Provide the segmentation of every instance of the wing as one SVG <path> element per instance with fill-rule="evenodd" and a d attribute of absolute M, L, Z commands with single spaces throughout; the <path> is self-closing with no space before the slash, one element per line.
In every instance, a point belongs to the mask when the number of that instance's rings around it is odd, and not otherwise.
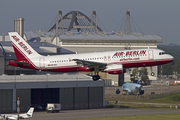
<path fill-rule="evenodd" d="M 77 59 L 73 59 L 74 62 L 75 60 L 77 64 L 82 64 L 83 66 L 87 66 L 89 69 L 96 68 L 103 70 L 106 69 L 107 64 L 105 63 L 96 62 L 83 60 Z"/>
<path fill-rule="evenodd" d="M 123 91 L 129 92 L 130 94 L 131 90 L 127 88 L 123 88 Z"/>
<path fill-rule="evenodd" d="M 10 116 L 5 118 L 8 118 L 8 120 L 17 120 L 17 117 Z"/>

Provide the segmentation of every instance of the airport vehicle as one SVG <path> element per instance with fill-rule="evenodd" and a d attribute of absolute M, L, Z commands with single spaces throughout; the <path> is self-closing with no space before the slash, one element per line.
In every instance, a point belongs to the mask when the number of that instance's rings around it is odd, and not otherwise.
<path fill-rule="evenodd" d="M 33 114 L 34 109 L 35 108 L 31 107 L 28 112 L 23 114 L 19 114 L 19 119 L 22 119 L 31 118 Z M 18 120 L 18 115 L 8 114 L 1 114 L 1 119 L 10 120 Z"/>
<path fill-rule="evenodd" d="M 92 75 L 93 80 L 95 81 L 100 79 L 99 72 L 99 71 L 104 72 L 106 72 L 110 74 L 120 74 L 124 73 L 126 68 L 139 67 L 152 66 L 165 64 L 170 62 L 174 59 L 171 55 L 167 54 L 166 53 L 165 51 L 158 49 L 147 49 L 125 50 L 118 51 L 102 52 L 88 53 L 78 54 L 59 55 L 47 56 L 43 56 L 37 53 L 17 32 L 9 32 L 9 34 L 17 59 L 18 60 L 9 61 L 8 64 L 14 66 L 25 68 L 33 69 L 42 71 L 61 72 L 66 72 L 87 71 L 94 71 L 94 75 Z"/>
<path fill-rule="evenodd" d="M 46 110 L 48 114 L 50 111 L 51 113 L 58 112 L 61 110 L 61 104 L 56 104 L 58 103 L 54 104 L 56 103 L 48 103 L 47 106 Z"/>
<path fill-rule="evenodd" d="M 126 93 L 127 95 L 134 94 L 134 93 L 138 95 L 139 93 L 139 95 L 143 95 L 144 94 L 144 90 L 140 88 L 142 88 L 142 84 L 141 86 L 140 81 L 141 72 L 140 70 L 138 78 L 138 82 L 136 83 L 125 83 L 122 85 L 122 89 L 123 93 L 122 94 Z M 118 89 L 117 88 L 115 92 L 117 93 L 115 94 L 120 94 L 120 90 Z"/>

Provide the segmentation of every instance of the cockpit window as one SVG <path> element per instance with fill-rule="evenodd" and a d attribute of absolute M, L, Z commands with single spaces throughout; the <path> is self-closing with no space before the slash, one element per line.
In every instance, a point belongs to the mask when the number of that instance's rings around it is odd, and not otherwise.
<path fill-rule="evenodd" d="M 166 52 L 159 52 L 159 56 L 160 55 L 168 54 Z"/>

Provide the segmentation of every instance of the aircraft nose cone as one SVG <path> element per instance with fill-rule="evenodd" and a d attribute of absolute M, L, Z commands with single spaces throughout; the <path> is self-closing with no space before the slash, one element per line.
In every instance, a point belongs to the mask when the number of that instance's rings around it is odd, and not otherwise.
<path fill-rule="evenodd" d="M 170 55 L 171 62 L 172 61 L 174 60 L 174 57 Z"/>

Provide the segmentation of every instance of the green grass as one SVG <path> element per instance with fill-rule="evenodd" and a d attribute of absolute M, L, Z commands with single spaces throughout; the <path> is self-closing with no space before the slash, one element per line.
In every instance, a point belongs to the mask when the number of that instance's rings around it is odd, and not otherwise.
<path fill-rule="evenodd" d="M 180 101 L 174 101 L 173 97 L 174 98 L 176 96 L 180 96 L 180 93 L 172 95 L 169 95 L 165 97 L 155 99 L 153 100 L 157 100 L 169 102 L 179 102 L 180 104 Z"/>
<path fill-rule="evenodd" d="M 97 118 L 93 118 L 79 119 L 70 119 L 73 120 L 179 120 L 180 118 L 180 113 L 176 114 L 165 114 L 151 115 L 141 115 L 135 116 L 137 115 L 133 116 L 129 116 L 115 117 L 109 117 Z"/>
<path fill-rule="evenodd" d="M 127 97 L 126 99 L 121 99 L 121 97 L 117 98 L 118 97 L 111 97 L 112 99 L 109 103 L 110 106 L 109 107 L 115 108 L 120 107 L 120 108 L 124 107 L 131 108 L 149 109 L 176 109 L 176 105 L 179 105 L 180 103 L 180 93 L 177 94 L 164 96 L 164 97 L 149 99 L 133 99 L 132 100 L 133 96 L 125 96 Z M 163 103 L 161 104 L 142 104 L 126 103 L 121 103 L 122 102 L 132 102 L 147 103 Z M 120 105 L 119 107 L 118 104 L 115 104 L 115 101 L 117 101 L 120 100 Z M 129 99 L 127 99 L 128 97 L 129 97 Z M 165 105 L 162 104 L 164 103 Z M 134 97 L 136 97 L 135 95 Z M 180 109 L 179 107 L 178 109 Z"/>
<path fill-rule="evenodd" d="M 132 96 L 129 96 L 130 99 L 121 99 L 121 97 L 119 96 L 115 96 L 111 98 L 106 99 L 106 101 L 118 101 L 118 100 L 126 102 L 140 102 L 155 103 L 160 103 L 175 104 L 180 104 L 180 100 L 178 98 L 176 102 L 174 99 L 174 97 L 176 97 L 180 98 L 180 93 L 172 95 L 166 95 L 168 96 L 158 98 L 150 99 L 132 99 L 134 98 L 131 99 Z"/>
<path fill-rule="evenodd" d="M 175 101 L 173 98 L 177 96 L 180 96 L 180 93 L 172 95 L 169 95 L 164 97 L 158 98 L 147 100 L 145 101 L 152 103 L 150 102 L 155 103 L 161 103 L 174 104 L 180 104 L 180 101 Z"/>

